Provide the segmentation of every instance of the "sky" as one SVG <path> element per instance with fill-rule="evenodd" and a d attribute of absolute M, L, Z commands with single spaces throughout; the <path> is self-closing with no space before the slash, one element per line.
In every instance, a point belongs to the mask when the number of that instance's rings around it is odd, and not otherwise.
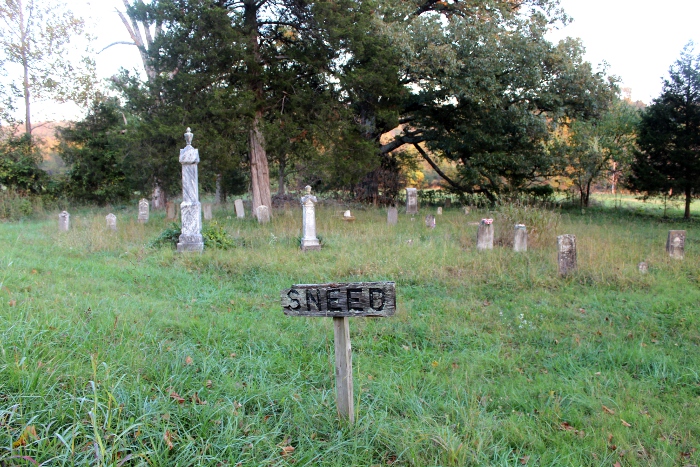
<path fill-rule="evenodd" d="M 679 57 L 683 46 L 691 40 L 698 44 L 697 50 L 700 54 L 700 0 L 594 0 L 561 0 L 561 5 L 569 16 L 573 18 L 573 22 L 562 29 L 553 31 L 549 36 L 553 42 L 567 36 L 580 38 L 586 49 L 585 59 L 596 67 L 607 61 L 609 74 L 617 75 L 622 81 L 621 86 L 631 88 L 632 99 L 648 103 L 661 92 L 663 77 L 667 76 L 670 65 Z M 130 40 L 128 33 L 115 11 L 115 7 L 125 10 L 122 0 L 67 0 L 69 7 L 78 15 L 83 16 L 96 39 L 93 46 L 97 52 L 113 42 Z M 142 70 L 140 55 L 134 46 L 114 45 L 98 54 L 96 58 L 98 78 L 107 78 L 117 73 L 121 67 Z M 81 117 L 78 109 L 69 105 L 35 105 L 33 120 L 58 119 L 73 119 Z"/>

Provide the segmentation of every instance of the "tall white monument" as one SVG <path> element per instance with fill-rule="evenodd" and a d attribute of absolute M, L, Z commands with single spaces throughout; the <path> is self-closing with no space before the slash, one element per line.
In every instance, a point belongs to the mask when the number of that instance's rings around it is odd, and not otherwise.
<path fill-rule="evenodd" d="M 202 224 L 201 213 L 201 205 L 198 198 L 198 169 L 197 165 L 200 160 L 198 150 L 192 147 L 191 143 L 193 138 L 190 128 L 187 128 L 187 132 L 184 134 L 186 142 L 186 147 L 180 150 L 179 162 L 182 164 L 182 176 L 183 198 L 181 205 L 181 233 L 177 247 L 177 252 L 192 251 L 202 251 L 204 246 L 201 231 Z"/>
<path fill-rule="evenodd" d="M 306 186 L 306 195 L 301 198 L 301 202 L 303 210 L 303 237 L 301 241 L 301 248 L 303 251 L 312 250 L 320 250 L 321 246 L 316 234 L 315 211 L 315 204 L 318 202 L 316 197 L 311 194 L 311 186 Z"/>

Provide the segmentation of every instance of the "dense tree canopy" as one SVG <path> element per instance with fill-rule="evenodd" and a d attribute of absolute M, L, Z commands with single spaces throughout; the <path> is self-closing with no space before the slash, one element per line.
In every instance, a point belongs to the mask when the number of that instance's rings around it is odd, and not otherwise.
<path fill-rule="evenodd" d="M 669 194 L 685 198 L 685 218 L 689 218 L 692 198 L 700 193 L 700 56 L 695 55 L 692 43 L 684 48 L 680 58 L 670 69 L 669 79 L 665 80 L 661 96 L 655 99 L 642 115 L 637 142 L 639 149 L 636 153 L 631 168 L 630 186 L 634 189 L 650 195 Z"/>

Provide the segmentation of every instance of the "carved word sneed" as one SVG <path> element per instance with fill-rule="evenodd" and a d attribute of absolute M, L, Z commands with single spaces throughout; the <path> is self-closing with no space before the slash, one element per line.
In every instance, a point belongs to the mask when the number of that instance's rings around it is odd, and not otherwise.
<path fill-rule="evenodd" d="M 363 316 L 384 317 L 394 315 L 396 307 L 396 301 L 395 282 L 360 282 L 353 283 L 304 284 L 296 285 L 281 292 L 281 298 L 284 314 L 292 316 L 332 317 L 359 317 Z"/>

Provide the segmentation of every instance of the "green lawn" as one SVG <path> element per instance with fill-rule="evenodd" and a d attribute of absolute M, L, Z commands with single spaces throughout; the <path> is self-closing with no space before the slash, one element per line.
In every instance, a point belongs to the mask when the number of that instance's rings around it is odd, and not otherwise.
<path fill-rule="evenodd" d="M 353 210 L 357 222 L 346 223 L 336 215 L 343 207 L 320 209 L 317 229 L 325 245 L 321 252 L 299 252 L 301 210 L 276 211 L 272 224 L 261 226 L 250 219 L 237 221 L 232 207 L 214 212 L 238 247 L 185 255 L 144 246 L 167 226 L 159 212 L 145 226 L 136 223 L 136 208 L 117 212 L 119 232 L 104 230 L 104 210 L 72 212 L 72 231 L 58 234 L 56 212 L 49 219 L 0 224 L 0 466 L 43 465 L 414 466 L 683 466 L 700 464 L 700 291 L 700 230 L 697 222 L 666 221 L 631 209 L 591 209 L 582 214 L 563 214 L 555 232 L 544 232 L 538 245 L 520 255 L 503 246 L 482 254 L 475 251 L 476 226 L 467 224 L 494 213 L 446 210 L 433 231 L 426 228 L 421 218 L 435 209 L 423 208 L 415 221 L 401 214 L 398 227 L 386 226 L 386 210 Z M 350 427 L 336 416 L 332 319 L 284 317 L 278 293 L 297 282 L 395 280 L 397 285 L 397 313 L 393 318 L 351 320 L 355 390 L 356 424 Z M 567 279 L 557 278 L 554 234 L 577 234 L 579 271 Z M 667 259 L 664 249 L 668 229 L 687 229 L 686 258 L 682 261 Z M 641 259 L 649 262 L 649 273 L 641 276 L 636 266 Z"/>

